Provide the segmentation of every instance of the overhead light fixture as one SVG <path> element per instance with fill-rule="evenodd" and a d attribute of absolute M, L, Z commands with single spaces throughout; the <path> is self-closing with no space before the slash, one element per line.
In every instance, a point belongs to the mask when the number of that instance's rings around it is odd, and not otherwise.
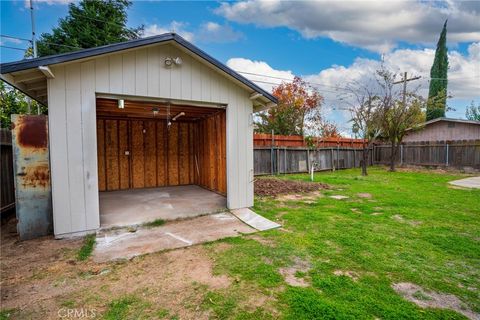
<path fill-rule="evenodd" d="M 118 102 L 118 108 L 120 109 L 124 109 L 125 105 L 124 107 L 124 101 L 123 99 L 119 99 Z"/>
<path fill-rule="evenodd" d="M 157 107 L 153 107 L 152 110 L 154 117 L 159 113 L 159 108 Z"/>
<path fill-rule="evenodd" d="M 173 62 L 177 65 L 181 65 L 183 61 L 181 58 L 182 57 L 177 57 L 173 59 Z"/>
<path fill-rule="evenodd" d="M 183 60 L 179 57 L 171 58 L 173 57 L 166 57 L 164 61 L 166 67 L 170 67 L 174 64 L 179 66 L 180 65 L 182 64 Z"/>
<path fill-rule="evenodd" d="M 186 115 L 185 114 L 184 112 L 181 112 L 179 113 L 171 119 L 173 120 L 171 121 L 175 121 L 182 116 Z"/>

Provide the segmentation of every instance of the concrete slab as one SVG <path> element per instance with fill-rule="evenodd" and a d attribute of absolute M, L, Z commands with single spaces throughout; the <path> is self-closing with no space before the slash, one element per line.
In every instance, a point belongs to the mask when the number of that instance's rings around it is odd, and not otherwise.
<path fill-rule="evenodd" d="M 472 177 L 458 180 L 448 182 L 450 183 L 450 184 L 461 187 L 467 188 L 471 188 L 480 189 L 480 176 L 476 177 Z"/>
<path fill-rule="evenodd" d="M 93 254 L 94 261 L 101 262 L 120 259 L 128 259 L 140 255 L 170 249 L 174 249 L 217 240 L 228 237 L 237 236 L 241 234 L 247 234 L 256 232 L 256 230 L 245 224 L 230 213 L 217 213 L 184 220 L 169 222 L 163 226 L 151 228 L 140 228 L 135 232 L 130 232 L 125 229 L 109 230 L 100 232 L 97 236 L 95 248 Z"/>
<path fill-rule="evenodd" d="M 107 228 L 115 226 L 124 226 L 135 225 L 159 219 L 168 220 L 173 220 L 193 217 L 209 213 L 221 212 L 226 209 L 226 198 L 223 196 L 195 185 L 189 185 L 183 186 L 123 190 L 119 191 L 100 192 L 99 198 L 100 202 L 100 222 L 102 228 Z"/>
<path fill-rule="evenodd" d="M 243 208 L 239 209 L 231 210 L 231 211 L 236 217 L 250 226 L 260 231 L 263 231 L 276 228 L 281 227 L 281 225 L 265 218 L 257 214 L 253 211 L 247 208 Z"/>

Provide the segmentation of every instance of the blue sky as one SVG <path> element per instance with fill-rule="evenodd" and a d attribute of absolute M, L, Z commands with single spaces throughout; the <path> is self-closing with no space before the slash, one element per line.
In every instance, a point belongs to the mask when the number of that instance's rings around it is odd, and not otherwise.
<path fill-rule="evenodd" d="M 244 74 L 254 80 L 276 83 L 282 81 L 273 77 L 290 79 L 294 75 L 301 75 L 316 85 L 326 98 L 325 109 L 329 118 L 346 126 L 347 115 L 339 110 L 338 94 L 334 88 L 369 76 L 383 56 L 385 62 L 392 70 L 422 76 L 423 80 L 419 82 L 423 94 L 428 87 L 428 73 L 433 57 L 433 50 L 445 18 L 449 18 L 448 44 L 451 56 L 449 77 L 451 85 L 449 89 L 454 97 L 449 103 L 457 110 L 447 115 L 455 118 L 464 117 L 465 107 L 472 99 L 480 104 L 480 2 L 466 1 L 457 4 L 436 2 L 394 1 L 387 9 L 383 2 L 340 1 L 332 2 L 288 2 L 248 0 L 244 2 L 186 2 L 135 1 L 128 12 L 130 26 L 144 25 L 148 35 L 174 30 L 213 56 L 236 70 L 266 75 L 262 77 Z M 5 1 L 1 0 L 1 34 L 25 38 L 31 38 L 30 12 L 23 1 Z M 35 0 L 37 34 L 50 31 L 68 11 L 68 0 Z M 1 63 L 23 58 L 23 52 L 1 47 Z M 1 45 L 26 48 L 28 43 L 15 41 L 2 37 Z M 272 85 L 265 83 L 258 83 L 269 89 Z"/>

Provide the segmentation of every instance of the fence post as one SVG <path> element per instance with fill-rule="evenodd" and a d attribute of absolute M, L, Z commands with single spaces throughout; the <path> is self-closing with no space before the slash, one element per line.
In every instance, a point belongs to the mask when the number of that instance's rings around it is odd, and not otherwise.
<path fill-rule="evenodd" d="M 307 165 L 307 171 L 311 170 L 310 169 L 310 162 L 309 151 L 308 146 L 306 152 L 307 157 L 306 161 Z"/>
<path fill-rule="evenodd" d="M 357 167 L 356 166 L 356 151 L 354 147 L 353 149 L 353 168 Z"/>
<path fill-rule="evenodd" d="M 400 165 L 403 165 L 403 144 L 401 144 L 400 147 Z"/>
<path fill-rule="evenodd" d="M 449 164 L 449 145 L 450 144 L 446 143 L 446 166 L 450 165 Z"/>
<path fill-rule="evenodd" d="M 271 146 L 270 151 L 271 168 L 271 175 L 273 175 L 274 171 L 274 159 L 273 146 Z"/>
<path fill-rule="evenodd" d="M 336 167 L 339 168 L 339 144 L 337 144 L 337 163 Z"/>
<path fill-rule="evenodd" d="M 331 154 L 331 163 L 332 171 L 335 171 L 334 154 L 333 148 L 330 148 Z"/>
<path fill-rule="evenodd" d="M 379 161 L 375 160 L 377 159 L 376 155 L 377 151 L 376 145 L 374 143 L 372 147 L 373 148 L 372 152 L 372 156 L 373 164 L 374 164 Z"/>
<path fill-rule="evenodd" d="M 284 174 L 288 173 L 287 172 L 287 149 L 288 148 L 284 147 Z"/>
<path fill-rule="evenodd" d="M 271 157 L 271 175 L 275 174 L 274 173 L 274 132 L 272 129 L 271 138 L 271 147 L 270 151 Z"/>
<path fill-rule="evenodd" d="M 275 162 L 276 162 L 277 168 L 277 174 L 280 174 L 280 147 L 278 147 L 277 150 L 276 158 L 277 158 Z"/>

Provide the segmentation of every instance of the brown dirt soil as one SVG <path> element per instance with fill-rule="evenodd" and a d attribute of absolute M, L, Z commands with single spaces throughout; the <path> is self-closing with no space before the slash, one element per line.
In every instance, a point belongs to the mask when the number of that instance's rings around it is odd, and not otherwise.
<path fill-rule="evenodd" d="M 350 278 L 354 281 L 357 281 L 359 277 L 358 273 L 354 272 L 355 271 L 343 270 L 335 270 L 334 273 L 334 275 L 339 276 L 345 276 Z"/>
<path fill-rule="evenodd" d="M 94 263 L 92 259 L 82 262 L 76 260 L 77 251 L 82 245 L 84 239 L 64 240 L 56 240 L 50 237 L 26 241 L 20 241 L 10 225 L 2 226 L 1 243 L 1 310 L 14 309 L 11 319 L 57 319 L 59 310 L 66 305 L 73 308 L 85 308 L 94 309 L 98 315 L 104 313 L 111 301 L 132 294 L 144 301 L 151 303 L 152 312 L 161 309 L 167 309 L 171 315 L 176 315 L 181 319 L 209 319 L 209 311 L 201 307 L 205 294 L 210 290 L 227 290 L 232 281 L 227 275 L 213 275 L 213 261 L 206 246 L 198 246 L 140 256 L 128 261 L 122 261 L 103 263 Z M 212 244 L 214 252 L 226 249 L 224 243 Z"/>
<path fill-rule="evenodd" d="M 322 183 L 287 180 L 271 178 L 261 178 L 255 180 L 255 194 L 261 196 L 276 196 L 285 194 L 306 193 L 317 191 L 324 189 L 329 189 L 328 185 Z"/>
<path fill-rule="evenodd" d="M 480 314 L 473 312 L 454 295 L 428 291 L 417 285 L 412 283 L 396 283 L 392 285 L 394 290 L 408 300 L 423 308 L 437 308 L 450 309 L 458 312 L 470 319 L 480 319 Z"/>
<path fill-rule="evenodd" d="M 308 287 L 309 285 L 306 279 L 297 277 L 296 274 L 298 272 L 308 272 L 311 268 L 310 263 L 299 258 L 295 258 L 294 263 L 292 266 L 281 268 L 279 270 L 280 273 L 284 278 L 287 283 L 292 286 L 303 287 Z"/>

